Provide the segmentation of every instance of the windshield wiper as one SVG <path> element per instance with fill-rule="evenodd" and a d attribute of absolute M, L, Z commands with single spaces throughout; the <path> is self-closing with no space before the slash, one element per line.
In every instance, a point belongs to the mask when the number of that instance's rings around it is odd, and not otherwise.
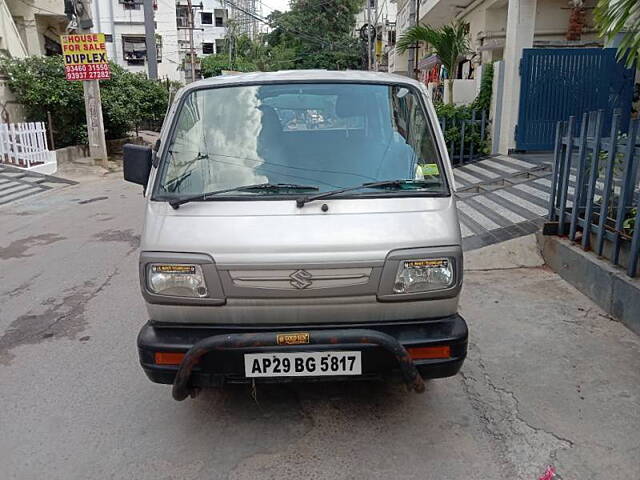
<path fill-rule="evenodd" d="M 388 180 L 376 182 L 370 182 L 351 187 L 329 191 L 311 196 L 304 196 L 297 199 L 296 204 L 298 208 L 302 208 L 307 203 L 312 201 L 331 197 L 342 193 L 369 188 L 381 188 L 402 189 L 404 186 L 409 185 L 421 187 L 434 184 L 434 181 L 422 180 L 401 180 Z"/>
<path fill-rule="evenodd" d="M 220 190 L 197 194 L 179 199 L 172 200 L 168 201 L 172 208 L 178 209 L 180 205 L 190 202 L 198 200 L 202 201 L 206 200 L 210 197 L 220 194 L 233 192 L 256 191 L 265 191 L 278 192 L 284 190 L 294 190 L 298 191 L 303 190 L 311 190 L 316 191 L 320 189 L 316 186 L 312 186 L 293 184 L 277 183 L 279 184 L 263 183 L 262 184 L 258 184 L 243 186 Z"/>

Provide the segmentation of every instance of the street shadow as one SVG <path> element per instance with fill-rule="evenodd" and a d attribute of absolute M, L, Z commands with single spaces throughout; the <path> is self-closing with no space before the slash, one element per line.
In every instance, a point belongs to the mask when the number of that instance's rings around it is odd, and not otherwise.
<path fill-rule="evenodd" d="M 429 451 L 428 457 L 442 455 L 454 448 L 455 437 L 442 432 L 468 428 L 469 418 L 461 404 L 459 380 L 446 379 L 440 382 L 428 382 L 426 392 L 422 394 L 411 393 L 402 382 L 389 380 L 380 381 L 327 382 L 276 384 L 257 384 L 255 391 L 251 385 L 227 385 L 221 389 L 204 389 L 197 398 L 176 402 L 170 399 L 170 392 L 156 403 L 157 408 L 147 424 L 147 430 L 162 438 L 169 435 L 174 445 L 183 445 L 189 457 L 202 459 L 206 467 L 215 468 L 222 479 L 231 471 L 244 473 L 236 478 L 260 478 L 265 471 L 271 472 L 269 478 L 290 478 L 281 469 L 293 465 L 306 468 L 321 462 L 331 469 L 359 463 L 366 458 L 382 462 L 378 467 L 386 469 L 385 457 L 399 459 L 406 455 L 406 444 L 422 445 L 411 452 L 424 463 L 424 451 Z"/>
<path fill-rule="evenodd" d="M 356 418 L 366 421 L 394 415 L 406 410 L 417 400 L 421 403 L 427 402 L 432 390 L 433 382 L 427 382 L 427 390 L 422 396 L 408 390 L 404 383 L 398 379 L 346 382 L 313 382 L 267 383 L 252 385 L 230 384 L 218 389 L 203 389 L 196 399 L 187 399 L 184 403 L 190 403 L 189 410 L 194 417 L 204 420 L 212 415 L 222 415 L 233 418 L 237 421 L 268 420 L 273 419 L 280 426 L 290 421 L 297 422 L 309 420 L 314 414 L 321 414 L 326 410 L 335 411 L 339 410 L 342 416 Z"/>

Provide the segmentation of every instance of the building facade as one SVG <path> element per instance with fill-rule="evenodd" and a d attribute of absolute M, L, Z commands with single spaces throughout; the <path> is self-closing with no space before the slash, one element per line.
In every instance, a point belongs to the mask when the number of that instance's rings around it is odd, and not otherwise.
<path fill-rule="evenodd" d="M 39 0 L 35 2 L 27 2 L 19 0 L 0 0 L 0 55 L 17 58 L 22 58 L 33 55 L 56 55 L 61 53 L 60 35 L 65 33 L 68 22 L 64 12 L 64 0 Z M 15 101 L 15 97 L 8 87 L 7 79 L 0 75 L 0 122 L 19 122 L 24 120 L 22 106 Z"/>
<path fill-rule="evenodd" d="M 190 25 L 189 6 L 185 0 L 177 0 L 176 5 L 176 15 L 178 46 L 181 64 L 185 65 L 182 80 L 186 82 L 191 81 L 190 59 L 191 55 L 191 44 L 190 35 L 193 35 L 193 41 L 195 72 L 196 79 L 200 78 L 200 60 L 202 56 L 224 52 L 229 19 L 229 11 L 223 0 L 203 0 L 196 4 L 192 2 L 193 29 Z"/>
<path fill-rule="evenodd" d="M 367 25 L 372 25 L 375 30 L 375 36 L 371 30 L 371 69 L 375 71 L 390 71 L 389 64 L 390 58 L 389 53 L 395 48 L 396 32 L 397 0 L 366 0 L 362 11 L 356 15 L 356 24 L 354 34 L 364 42 L 367 43 L 366 35 L 367 29 Z"/>
<path fill-rule="evenodd" d="M 153 0 L 159 77 L 184 82 L 200 79 L 200 60 L 202 56 L 223 51 L 229 15 L 223 0 L 203 0 L 189 2 L 185 0 Z M 94 0 L 92 6 L 94 22 L 94 30 L 107 34 L 109 58 L 130 71 L 139 72 L 146 72 L 146 49 L 144 19 L 142 0 Z M 193 38 L 193 56 L 195 79 L 191 79 L 191 34 Z"/>
<path fill-rule="evenodd" d="M 93 31 L 106 34 L 108 58 L 129 71 L 136 72 L 147 72 L 146 64 L 147 52 L 145 39 L 144 12 L 141 0 L 93 0 L 92 5 Z M 180 80 L 182 68 L 178 50 L 178 36 L 175 5 L 172 1 L 164 0 L 153 0 L 156 34 L 158 66 L 158 78 L 167 78 L 171 80 Z"/>
<path fill-rule="evenodd" d="M 499 104 L 494 106 L 493 115 L 498 112 L 499 118 L 494 118 L 494 124 L 499 126 L 492 133 L 497 140 L 498 151 L 503 154 L 515 148 L 515 128 L 518 116 L 520 89 L 519 65 L 525 48 L 566 48 L 603 47 L 603 41 L 598 37 L 593 17 L 593 8 L 598 0 L 480 0 L 465 2 L 453 2 L 449 0 L 398 0 L 398 37 L 416 22 L 411 19 L 418 16 L 420 24 L 438 27 L 456 21 L 468 22 L 469 26 L 470 53 L 460 62 L 454 91 L 460 103 L 466 103 L 474 97 L 478 87 L 483 64 L 494 63 L 500 72 L 502 88 Z M 434 66 L 429 50 L 422 45 L 417 52 L 417 70 L 407 69 L 403 56 L 393 51 L 392 71 L 410 75 L 427 82 L 434 78 L 430 74 Z"/>
<path fill-rule="evenodd" d="M 398 39 L 409 28 L 415 23 L 415 1 L 411 0 L 396 0 L 396 7 L 397 11 L 396 18 L 396 30 L 395 34 Z M 414 66 L 413 63 L 413 51 L 409 50 L 402 53 L 398 52 L 394 46 L 390 51 L 388 55 L 389 61 L 389 71 L 398 74 L 412 76 Z"/>
<path fill-rule="evenodd" d="M 262 2 L 259 0 L 226 0 L 225 3 L 229 9 L 229 16 L 235 36 L 246 35 L 255 40 L 259 34 L 264 32 L 265 28 L 264 19 L 262 13 Z"/>
<path fill-rule="evenodd" d="M 61 53 L 60 35 L 65 33 L 68 22 L 64 12 L 64 0 L 40 0 L 36 2 L 27 2 L 20 0 L 0 0 L 0 50 L 7 55 L 17 57 L 32 55 L 52 55 Z"/>

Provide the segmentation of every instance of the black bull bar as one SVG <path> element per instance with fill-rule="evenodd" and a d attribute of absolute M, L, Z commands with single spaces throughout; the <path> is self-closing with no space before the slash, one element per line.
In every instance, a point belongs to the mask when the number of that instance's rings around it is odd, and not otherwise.
<path fill-rule="evenodd" d="M 357 344 L 376 345 L 391 353 L 397 360 L 404 380 L 408 388 L 418 393 L 424 392 L 425 384 L 406 349 L 394 337 L 378 331 L 366 329 L 338 329 L 313 331 L 309 334 L 308 341 L 303 345 L 326 345 Z M 182 401 L 190 395 L 191 390 L 188 384 L 193 368 L 203 356 L 210 352 L 239 348 L 282 346 L 285 350 L 291 346 L 278 344 L 278 334 L 271 332 L 260 332 L 258 333 L 225 334 L 208 337 L 196 343 L 185 355 L 180 364 L 173 383 L 172 395 L 175 400 Z"/>

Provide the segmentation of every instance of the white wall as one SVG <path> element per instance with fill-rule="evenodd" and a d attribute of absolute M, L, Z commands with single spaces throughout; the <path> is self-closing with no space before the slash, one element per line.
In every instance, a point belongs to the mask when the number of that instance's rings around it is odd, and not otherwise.
<path fill-rule="evenodd" d="M 396 6 L 397 10 L 396 17 L 396 39 L 399 40 L 402 35 L 410 26 L 410 0 L 398 0 Z M 395 49 L 389 53 L 389 71 L 393 73 L 408 75 L 408 60 L 409 56 L 407 51 L 401 54 Z"/>
<path fill-rule="evenodd" d="M 20 58 L 28 56 L 27 49 L 14 22 L 10 11 L 4 0 L 0 0 L 0 50 L 4 51 L 13 57 Z"/>
<path fill-rule="evenodd" d="M 455 105 L 468 105 L 474 101 L 479 91 L 478 87 L 479 83 L 476 79 L 455 79 L 454 81 L 453 100 Z M 448 82 L 444 82 L 444 98 L 447 99 L 448 95 L 449 86 Z"/>

